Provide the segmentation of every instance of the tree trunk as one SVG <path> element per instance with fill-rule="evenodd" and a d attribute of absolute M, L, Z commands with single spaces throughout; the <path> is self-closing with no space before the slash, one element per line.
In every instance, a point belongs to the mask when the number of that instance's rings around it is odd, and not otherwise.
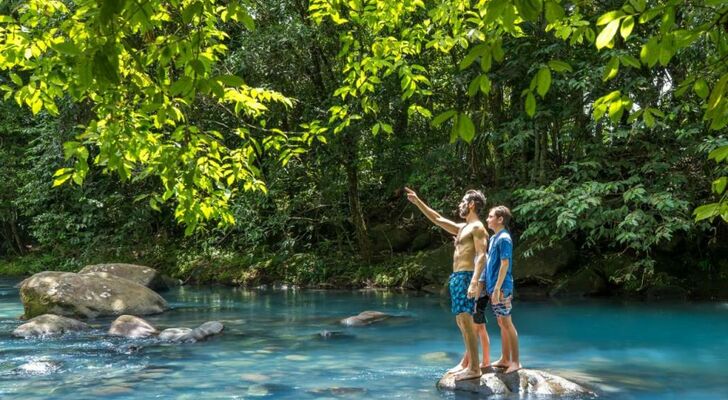
<path fill-rule="evenodd" d="M 344 165 L 347 177 L 347 187 L 351 218 L 354 227 L 360 254 L 364 259 L 369 260 L 371 257 L 371 246 L 360 200 L 358 184 L 358 148 L 357 137 L 349 131 L 342 134 L 344 150 Z"/>

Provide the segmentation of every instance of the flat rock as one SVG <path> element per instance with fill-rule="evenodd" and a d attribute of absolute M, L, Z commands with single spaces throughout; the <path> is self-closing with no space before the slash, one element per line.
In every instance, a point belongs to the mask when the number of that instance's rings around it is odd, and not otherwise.
<path fill-rule="evenodd" d="M 138 317 L 130 315 L 122 315 L 113 322 L 108 332 L 109 335 L 116 336 L 120 336 L 128 338 L 144 338 L 153 336 L 159 333 L 153 326 L 146 321 Z"/>
<path fill-rule="evenodd" d="M 152 290 L 138 283 L 105 273 L 90 273 L 80 274 L 65 272 L 46 271 L 38 273 L 23 281 L 20 290 L 20 296 L 23 303 L 26 318 L 30 318 L 44 314 L 52 314 L 72 317 L 91 318 L 102 316 L 108 316 L 129 314 L 136 315 L 148 315 L 162 312 L 168 308 L 166 301 Z"/>
<path fill-rule="evenodd" d="M 26 338 L 59 335 L 67 332 L 84 330 L 88 328 L 87 324 L 70 318 L 51 314 L 44 314 L 31 319 L 18 327 L 12 332 L 13 336 Z"/>
<path fill-rule="evenodd" d="M 166 281 L 159 272 L 152 268 L 140 265 L 121 263 L 109 263 L 105 264 L 99 264 L 86 266 L 78 272 L 79 274 L 98 273 L 106 273 L 132 281 L 155 290 L 165 290 L 169 287 Z"/>
<path fill-rule="evenodd" d="M 340 321 L 342 325 L 349 326 L 364 326 L 369 325 L 373 323 L 383 321 L 392 317 L 391 315 L 382 312 L 376 311 L 364 311 L 360 313 L 360 314 L 346 318 Z"/>
<path fill-rule="evenodd" d="M 224 325 L 218 321 L 209 321 L 194 329 L 188 328 L 171 328 L 163 330 L 159 335 L 159 340 L 176 343 L 192 343 L 204 340 L 211 336 L 216 335 L 222 332 L 224 328 Z"/>
<path fill-rule="evenodd" d="M 578 384 L 561 377 L 539 370 L 522 369 L 514 373 L 506 374 L 489 369 L 481 378 L 461 381 L 455 381 L 454 374 L 446 373 L 437 384 L 438 389 L 448 391 L 460 391 L 476 393 L 484 395 L 504 395 L 517 394 L 521 396 L 539 395 L 558 396 L 592 396 L 593 392 Z"/>

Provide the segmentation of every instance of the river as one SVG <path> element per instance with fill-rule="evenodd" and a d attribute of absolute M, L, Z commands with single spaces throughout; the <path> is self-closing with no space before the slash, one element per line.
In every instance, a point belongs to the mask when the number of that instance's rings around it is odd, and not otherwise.
<path fill-rule="evenodd" d="M 21 322 L 22 309 L 14 279 L 0 279 L 0 398 L 37 399 L 121 398 L 236 399 L 264 398 L 279 399 L 363 398 L 396 399 L 471 399 L 470 395 L 441 393 L 434 387 L 439 376 L 457 362 L 463 346 L 446 299 L 431 295 L 387 291 L 251 290 L 223 287 L 183 287 L 163 293 L 173 309 L 163 314 L 144 318 L 157 327 L 194 327 L 210 319 L 224 322 L 225 333 L 202 343 L 175 345 L 149 340 L 130 340 L 104 336 L 112 318 L 91 320 L 92 331 L 46 339 L 18 339 L 9 335 Z M 566 302 L 514 302 L 514 321 L 519 331 L 523 367 L 546 370 L 589 386 L 603 399 L 728 399 L 728 303 L 699 303 L 677 304 L 620 302 L 612 300 L 583 300 Z M 379 310 L 399 316 L 389 321 L 365 327 L 342 327 L 336 321 L 364 310 Z M 494 319 L 489 317 L 488 328 L 497 358 L 500 340 Z M 338 335 L 324 340 L 319 334 L 324 331 L 338 331 Z M 40 364 L 52 367 L 36 371 L 28 367 Z"/>

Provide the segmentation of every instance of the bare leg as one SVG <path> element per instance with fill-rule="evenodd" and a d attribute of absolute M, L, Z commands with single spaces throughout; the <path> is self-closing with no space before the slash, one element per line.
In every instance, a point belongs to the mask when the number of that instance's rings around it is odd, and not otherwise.
<path fill-rule="evenodd" d="M 497 319 L 498 324 L 500 328 L 501 336 L 501 357 L 496 361 L 492 363 L 492 367 L 506 368 L 510 365 L 511 361 L 510 354 L 510 347 L 509 343 L 510 339 L 509 335 L 507 335 L 505 331 L 505 327 L 503 319 L 499 316 Z"/>
<path fill-rule="evenodd" d="M 518 337 L 516 329 L 512 322 L 510 315 L 506 317 L 502 317 L 504 326 L 504 334 L 508 335 L 508 348 L 510 356 L 510 362 L 508 363 L 508 367 L 505 373 L 509 373 L 514 372 L 518 370 L 522 367 L 519 361 L 519 348 Z"/>
<path fill-rule="evenodd" d="M 469 359 L 468 367 L 456 375 L 455 380 L 463 380 L 477 378 L 482 375 L 478 361 L 478 341 L 471 313 L 461 313 L 456 316 L 464 339 Z"/>
<path fill-rule="evenodd" d="M 476 330 L 481 343 L 482 351 L 482 361 L 480 364 L 481 369 L 486 368 L 490 366 L 490 355 L 489 357 L 490 349 L 490 345 L 489 338 L 487 332 L 485 328 L 485 324 L 476 324 Z"/>
<path fill-rule="evenodd" d="M 447 373 L 457 373 L 467 368 L 469 364 L 469 356 L 467 350 L 467 345 L 465 351 L 463 357 L 459 363 L 455 366 L 447 370 Z M 466 341 L 465 337 L 463 333 L 463 328 L 461 320 L 456 317 L 456 322 L 463 336 L 464 343 Z"/>

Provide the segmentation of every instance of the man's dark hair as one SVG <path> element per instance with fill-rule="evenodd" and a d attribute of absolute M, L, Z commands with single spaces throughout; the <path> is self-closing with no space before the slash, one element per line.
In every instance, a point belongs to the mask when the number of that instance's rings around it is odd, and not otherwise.
<path fill-rule="evenodd" d="M 501 205 L 502 206 L 496 206 L 491 209 L 496 217 L 502 217 L 504 226 L 508 227 L 512 216 L 510 209 L 506 207 Z"/>
<path fill-rule="evenodd" d="M 480 215 L 481 210 L 485 208 L 486 198 L 479 190 L 468 190 L 465 195 L 464 199 L 468 202 L 474 202 L 476 214 Z"/>

